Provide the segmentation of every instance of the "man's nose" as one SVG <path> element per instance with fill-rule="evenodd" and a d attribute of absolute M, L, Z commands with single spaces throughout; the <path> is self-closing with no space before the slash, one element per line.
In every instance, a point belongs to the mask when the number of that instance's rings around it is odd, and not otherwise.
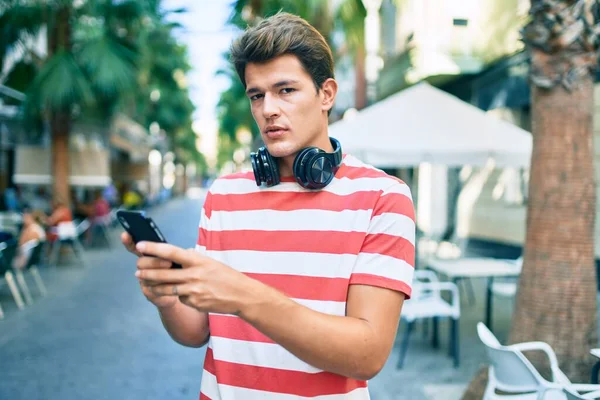
<path fill-rule="evenodd" d="M 264 95 L 263 104 L 263 114 L 266 119 L 271 119 L 276 117 L 280 115 L 280 111 L 277 99 L 273 96 L 268 93 Z"/>

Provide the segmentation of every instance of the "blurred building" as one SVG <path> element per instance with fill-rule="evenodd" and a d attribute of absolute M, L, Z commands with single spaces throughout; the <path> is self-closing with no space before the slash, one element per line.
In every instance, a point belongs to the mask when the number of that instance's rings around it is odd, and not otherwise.
<path fill-rule="evenodd" d="M 150 198 L 157 197 L 166 186 L 175 187 L 176 179 L 183 180 L 183 172 L 174 165 L 165 166 L 163 156 L 170 150 L 170 143 L 164 131 L 153 135 L 147 129 L 124 114 L 116 114 L 110 122 L 76 117 L 73 122 L 69 139 L 69 183 L 75 195 L 82 200 L 84 193 L 113 184 L 120 190 L 127 188 L 138 189 Z M 25 94 L 9 86 L 14 82 L 30 82 L 22 77 L 35 74 L 35 68 L 28 72 L 35 60 L 45 59 L 47 52 L 47 36 L 44 28 L 34 37 L 27 37 L 20 46 L 14 47 L 6 56 L 0 70 L 0 193 L 13 184 L 29 192 L 39 187 L 50 189 L 52 184 L 52 164 L 51 139 L 48 126 L 42 126 L 37 129 L 25 128 L 19 113 L 25 99 Z M 159 159 L 150 157 L 152 150 L 159 154 Z M 183 191 L 182 183 L 178 181 L 179 192 Z"/>
<path fill-rule="evenodd" d="M 375 99 L 381 100 L 418 82 L 425 81 L 455 96 L 484 110 L 495 117 L 504 119 L 530 131 L 529 90 L 527 78 L 529 63 L 519 32 L 524 23 L 530 4 L 529 0 L 467 0 L 452 2 L 444 0 L 383 0 L 378 14 L 381 21 L 379 54 L 383 62 L 378 74 Z M 434 224 L 420 228 L 425 230 L 424 234 L 449 239 L 459 236 L 469 239 L 469 244 L 513 256 L 520 254 L 525 235 L 528 171 L 508 168 L 498 170 L 492 166 L 484 168 L 447 168 L 441 164 L 429 168 L 414 168 L 389 172 L 395 173 L 412 185 L 418 206 L 428 205 Z M 423 202 L 418 197 L 424 195 L 432 197 Z M 435 118 L 434 114 L 422 118 Z M 446 182 L 442 186 L 435 183 Z"/>
<path fill-rule="evenodd" d="M 4 85 L 0 85 L 0 193 L 4 193 L 7 187 L 13 184 L 12 179 L 14 171 L 14 151 L 17 137 L 21 128 L 17 120 L 18 106 L 25 98 L 23 94 Z"/>

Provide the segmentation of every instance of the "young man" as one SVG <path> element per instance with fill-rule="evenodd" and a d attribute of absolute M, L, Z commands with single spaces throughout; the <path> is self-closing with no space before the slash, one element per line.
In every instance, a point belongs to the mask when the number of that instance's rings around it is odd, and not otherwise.
<path fill-rule="evenodd" d="M 145 295 L 159 310 L 165 328 L 176 341 L 189 347 L 209 344 L 205 360 L 200 399 L 296 399 L 327 395 L 327 399 L 369 399 L 366 381 L 378 374 L 389 356 L 394 340 L 404 299 L 410 296 L 414 261 L 414 212 L 408 187 L 404 183 L 341 152 L 338 143 L 328 137 L 328 116 L 337 92 L 331 52 L 322 36 L 307 21 L 282 12 L 246 31 L 232 46 L 232 59 L 244 86 L 267 149 L 255 156 L 254 172 L 233 174 L 216 180 L 210 189 L 203 208 L 196 252 L 165 244 L 141 243 L 134 248 L 128 235 L 123 236 L 124 245 L 139 255 L 137 276 Z M 172 262 L 183 264 L 183 270 L 168 269 Z"/>

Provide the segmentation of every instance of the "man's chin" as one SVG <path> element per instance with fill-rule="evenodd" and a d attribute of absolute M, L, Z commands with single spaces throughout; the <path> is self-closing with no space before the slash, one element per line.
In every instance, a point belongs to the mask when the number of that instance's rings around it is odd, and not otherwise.
<path fill-rule="evenodd" d="M 273 143 L 266 146 L 272 157 L 278 158 L 282 158 L 289 157 L 294 155 L 298 152 L 294 147 L 289 144 L 283 143 Z"/>

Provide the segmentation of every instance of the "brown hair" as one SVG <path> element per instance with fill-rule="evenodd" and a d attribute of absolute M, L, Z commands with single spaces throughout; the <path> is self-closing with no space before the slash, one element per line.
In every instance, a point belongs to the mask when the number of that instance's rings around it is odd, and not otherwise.
<path fill-rule="evenodd" d="M 245 70 L 248 63 L 259 63 L 268 61 L 282 55 L 291 54 L 296 56 L 312 79 L 318 92 L 325 81 L 330 78 L 334 78 L 334 64 L 331 50 L 324 37 L 311 25 L 305 20 L 297 16 L 284 12 L 280 12 L 263 20 L 256 26 L 247 28 L 245 32 L 234 42 L 231 48 L 231 60 L 242 83 L 246 88 Z"/>

